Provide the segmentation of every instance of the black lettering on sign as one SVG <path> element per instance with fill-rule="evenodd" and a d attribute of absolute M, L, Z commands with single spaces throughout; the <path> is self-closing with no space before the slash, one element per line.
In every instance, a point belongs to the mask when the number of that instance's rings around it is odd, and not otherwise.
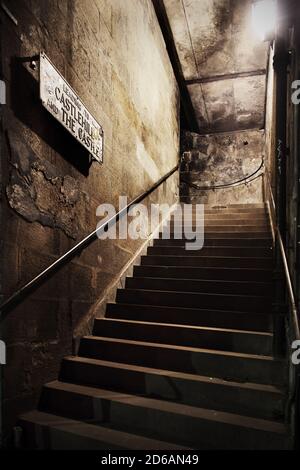
<path fill-rule="evenodd" d="M 61 75 L 44 53 L 40 54 L 40 96 L 43 104 L 48 111 L 83 145 L 98 162 L 102 162 L 103 156 L 103 130 L 101 126 L 93 116 L 87 109 L 71 87 Z"/>

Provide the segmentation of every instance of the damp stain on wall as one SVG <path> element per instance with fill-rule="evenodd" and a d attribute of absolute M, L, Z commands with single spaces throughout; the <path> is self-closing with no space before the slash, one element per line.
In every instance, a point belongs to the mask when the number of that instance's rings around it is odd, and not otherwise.
<path fill-rule="evenodd" d="M 59 174 L 57 168 L 46 160 L 41 160 L 32 150 L 32 149 L 19 139 L 17 135 L 9 133 L 8 138 L 10 153 L 10 162 L 9 182 L 6 188 L 6 194 L 10 207 L 29 222 L 38 222 L 45 226 L 61 229 L 65 234 L 74 239 L 76 239 L 79 233 L 84 231 L 83 222 L 86 218 L 85 209 L 89 202 L 89 198 L 87 194 L 81 190 L 78 183 L 72 176 Z"/>

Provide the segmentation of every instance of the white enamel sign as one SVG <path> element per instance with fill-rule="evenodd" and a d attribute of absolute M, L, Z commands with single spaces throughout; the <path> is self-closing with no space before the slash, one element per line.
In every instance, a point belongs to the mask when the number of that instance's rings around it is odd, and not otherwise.
<path fill-rule="evenodd" d="M 103 130 L 101 126 L 87 109 L 76 93 L 61 75 L 45 54 L 41 52 L 40 57 L 40 97 L 43 105 L 91 154 L 92 158 L 102 163 L 103 159 Z"/>

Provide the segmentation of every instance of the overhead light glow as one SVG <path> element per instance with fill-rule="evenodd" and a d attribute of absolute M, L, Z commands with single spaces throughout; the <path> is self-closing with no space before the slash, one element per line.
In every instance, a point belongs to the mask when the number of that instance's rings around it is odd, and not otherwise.
<path fill-rule="evenodd" d="M 253 2 L 252 9 L 252 23 L 255 34 L 263 41 L 273 39 L 276 28 L 277 13 L 276 0 L 259 0 Z"/>

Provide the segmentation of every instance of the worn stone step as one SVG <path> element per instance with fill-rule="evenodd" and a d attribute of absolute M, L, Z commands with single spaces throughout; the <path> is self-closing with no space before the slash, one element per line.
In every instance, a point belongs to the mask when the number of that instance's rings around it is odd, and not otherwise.
<path fill-rule="evenodd" d="M 205 240 L 209 238 L 215 239 L 219 238 L 224 239 L 234 239 L 239 238 L 239 239 L 243 238 L 248 240 L 259 239 L 267 239 L 271 241 L 271 235 L 269 231 L 263 231 L 253 232 L 249 233 L 249 231 L 240 232 L 234 231 L 223 231 L 205 231 L 204 236 L 205 236 Z M 171 231 L 170 236 L 169 236 L 168 232 L 164 234 L 165 238 L 168 235 L 167 239 L 176 239 L 176 237 L 180 239 L 185 237 L 182 236 L 182 232 L 175 232 L 177 233 Z M 163 238 L 162 232 L 160 232 L 156 238 Z"/>
<path fill-rule="evenodd" d="M 260 225 L 232 225 L 234 224 L 228 225 L 220 225 L 204 224 L 204 233 L 213 233 L 218 232 L 233 233 L 237 234 L 238 233 L 254 233 L 254 234 L 262 232 L 268 232 L 268 227 L 262 224 Z M 171 227 L 171 233 L 182 233 L 182 228 L 177 226 L 173 226 L 175 227 Z M 168 234 L 169 229 L 164 227 L 162 230 L 162 234 L 166 232 Z"/>
<path fill-rule="evenodd" d="M 232 412 L 269 419 L 282 419 L 285 395 L 282 389 L 275 386 L 254 383 L 227 381 L 217 378 L 167 370 L 144 367 L 136 365 L 119 363 L 80 357 L 68 357 L 63 360 L 60 377 L 62 381 L 99 387 L 119 392 L 161 399 L 179 403 Z M 69 400 L 64 407 L 73 406 Z"/>
<path fill-rule="evenodd" d="M 171 224 L 164 224 L 162 228 L 162 233 L 186 233 L 188 234 L 197 232 L 200 233 L 204 231 L 204 233 L 221 232 L 236 232 L 234 233 L 247 232 L 251 233 L 260 232 L 267 232 L 270 230 L 268 225 L 263 223 L 257 224 L 230 224 L 222 224 L 218 221 L 216 224 L 212 224 L 206 221 L 201 220 L 194 223 L 188 221 L 184 221 L 181 223 Z"/>
<path fill-rule="evenodd" d="M 41 450 L 141 450 L 181 450 L 185 447 L 129 433 L 90 424 L 80 421 L 39 411 L 34 411 L 23 415 L 20 420 L 20 426 L 24 429 L 26 437 L 27 448 Z"/>
<path fill-rule="evenodd" d="M 219 256 L 196 256 L 182 255 L 150 255 L 141 257 L 141 265 L 144 266 L 182 266 L 199 267 L 236 268 L 254 268 L 261 269 L 259 268 L 271 269 L 273 262 L 273 258 L 259 257 L 241 257 Z"/>
<path fill-rule="evenodd" d="M 264 257 L 271 258 L 274 251 L 269 247 L 204 247 L 199 250 L 188 250 L 183 246 L 169 246 L 167 245 L 162 247 L 156 246 L 148 247 L 147 255 L 160 256 L 191 256 L 208 257 L 212 256 L 217 257 L 233 257 L 237 258 L 248 257 L 260 258 Z"/>
<path fill-rule="evenodd" d="M 128 289 L 118 289 L 116 297 L 116 302 L 131 304 L 148 305 L 175 306 L 190 308 L 199 308 L 241 311 L 257 313 L 263 313 L 267 311 L 271 312 L 272 304 L 271 297 L 265 296 L 244 295 L 230 294 L 221 294 L 200 292 L 166 291 L 161 290 L 153 292 L 152 290 L 140 289 Z"/>
<path fill-rule="evenodd" d="M 234 219 L 215 218 L 213 219 L 208 217 L 200 218 L 193 218 L 189 217 L 172 218 L 167 222 L 163 223 L 165 227 L 170 227 L 174 229 L 186 226 L 191 227 L 195 227 L 196 223 L 205 227 L 216 226 L 229 226 L 240 227 L 249 226 L 259 228 L 256 230 L 268 230 L 270 226 L 268 221 L 264 218 L 258 219 L 240 219 L 232 220 Z"/>
<path fill-rule="evenodd" d="M 81 341 L 79 351 L 80 356 L 143 366 L 197 374 L 220 378 L 233 381 L 240 380 L 247 382 L 255 382 L 265 384 L 280 385 L 284 383 L 285 375 L 284 362 L 269 356 L 254 355 L 180 346 L 171 345 L 121 339 L 90 336 L 84 336 Z"/>
<path fill-rule="evenodd" d="M 196 234 L 205 234 L 203 235 L 210 234 L 217 232 L 234 233 L 239 237 L 239 233 L 245 233 L 252 234 L 269 231 L 268 227 L 264 225 L 233 225 L 223 225 L 225 226 L 218 225 L 214 225 L 206 224 L 201 222 L 197 224 L 177 224 L 174 226 L 164 225 L 161 231 L 163 237 L 166 237 L 172 234 L 176 237 L 183 236 L 190 239 L 193 234 L 194 238 Z"/>
<path fill-rule="evenodd" d="M 136 430 L 142 435 L 154 435 L 165 442 L 180 442 L 196 448 L 204 448 L 208 445 L 218 449 L 259 449 L 275 449 L 287 447 L 287 432 L 283 423 L 266 420 L 235 414 L 185 405 L 158 399 L 143 397 L 73 384 L 55 382 L 46 386 L 44 390 L 44 396 L 48 411 L 63 416 L 70 416 L 93 424 L 111 426 L 118 429 Z"/>
<path fill-rule="evenodd" d="M 264 203 L 255 203 L 251 204 L 204 204 L 205 210 L 210 210 L 214 211 L 223 210 L 239 210 L 237 211 L 247 210 L 252 211 L 257 209 L 266 211 L 266 204 Z M 182 206 L 187 203 L 181 202 L 177 205 Z M 189 203 L 188 205 L 194 206 L 197 204 L 193 203 Z"/>
<path fill-rule="evenodd" d="M 268 227 L 270 226 L 269 221 L 266 216 L 254 217 L 249 217 L 219 216 L 212 216 L 212 214 L 203 214 L 189 213 L 185 213 L 179 214 L 170 214 L 170 218 L 168 222 L 165 222 L 166 225 L 169 224 L 173 226 L 179 224 L 183 224 L 184 222 L 190 225 L 194 225 L 195 222 L 203 222 L 209 225 L 238 225 L 236 226 L 245 225 L 262 225 Z"/>
<path fill-rule="evenodd" d="M 229 328 L 265 332 L 271 332 L 273 327 L 273 318 L 270 312 L 258 313 L 240 312 L 222 310 L 204 309 L 196 309 L 177 307 L 173 307 L 150 305 L 144 305 L 120 303 L 107 303 L 106 317 L 141 321 L 150 321 L 169 324 L 170 323 L 221 328 Z"/>
<path fill-rule="evenodd" d="M 229 215 L 233 216 L 238 215 L 242 215 L 246 217 L 257 217 L 261 216 L 268 217 L 268 213 L 266 209 L 262 208 L 246 209 L 248 208 L 222 208 L 218 209 L 206 208 L 204 205 L 204 215 L 211 215 L 215 217 L 221 216 L 225 215 L 225 216 Z M 195 205 L 193 205 L 192 209 L 187 209 L 187 213 L 199 213 L 199 208 L 196 209 Z M 174 213 L 181 213 L 175 210 Z M 183 212 L 184 210 L 182 207 L 181 211 Z"/>
<path fill-rule="evenodd" d="M 180 266 L 168 266 L 142 265 L 134 267 L 134 276 L 141 277 L 177 278 L 180 279 L 202 279 L 217 280 L 256 281 L 260 282 L 272 280 L 272 269 L 239 268 L 241 267 L 233 268 L 224 267 Z"/>
<path fill-rule="evenodd" d="M 273 335 L 270 333 L 255 332 L 243 330 L 227 329 L 200 327 L 178 324 L 167 324 L 155 322 L 149 322 L 104 318 L 100 319 L 96 319 L 94 323 L 93 335 L 105 337 L 115 338 L 176 345 L 212 349 L 235 352 L 242 352 L 252 354 L 272 355 L 272 347 Z"/>
<path fill-rule="evenodd" d="M 227 208 L 213 209 L 205 204 L 203 204 L 203 210 L 205 215 L 207 214 L 215 217 L 219 217 L 223 215 L 226 216 L 229 214 L 234 217 L 238 217 L 240 216 L 245 217 L 255 215 L 258 217 L 268 217 L 268 209 L 260 207 L 250 209 L 244 208 L 234 208 L 230 209 L 228 206 Z M 192 214 L 199 213 L 199 209 L 201 209 L 201 204 L 186 204 L 178 207 L 175 206 L 172 211 L 172 214 L 179 215 L 183 213 L 189 214 L 192 213 Z"/>
<path fill-rule="evenodd" d="M 272 250 L 272 241 L 270 237 L 266 238 L 222 238 L 209 238 L 205 237 L 204 242 L 204 247 L 233 247 L 240 248 L 238 247 L 248 248 L 246 247 L 252 248 L 256 247 L 260 248 L 264 248 Z M 187 239 L 166 239 L 154 238 L 154 246 L 182 246 L 186 244 Z"/>
<path fill-rule="evenodd" d="M 204 279 L 182 279 L 151 277 L 139 277 L 126 278 L 126 288 L 136 289 L 172 291 L 191 292 L 200 293 L 202 292 L 220 294 L 222 293 L 229 294 L 266 296 L 270 297 L 273 292 L 273 284 L 270 282 L 244 281 L 236 281 L 228 280 L 223 281 Z"/>
<path fill-rule="evenodd" d="M 183 226 L 190 226 L 194 227 L 196 223 L 199 225 L 203 225 L 207 227 L 213 226 L 236 227 L 250 226 L 257 229 L 256 231 L 263 230 L 261 231 L 266 231 L 270 230 L 270 226 L 269 221 L 264 218 L 250 218 L 238 219 L 221 217 L 217 218 L 212 218 L 208 216 L 198 217 L 186 215 L 181 217 L 172 217 L 167 221 L 164 222 L 163 227 L 168 227 L 175 228 Z"/>
<path fill-rule="evenodd" d="M 170 215 L 171 219 L 177 219 L 181 217 L 181 216 L 185 216 L 189 220 L 194 220 L 197 214 L 198 217 L 204 215 L 205 220 L 220 220 L 237 222 L 241 220 L 244 221 L 258 221 L 265 221 L 269 224 L 269 219 L 267 213 L 261 213 L 255 214 L 255 217 L 253 217 L 253 214 L 241 213 L 236 213 L 238 212 L 232 213 L 225 212 L 223 213 L 214 211 L 210 212 L 204 211 L 206 212 L 199 214 L 201 213 L 193 211 L 191 212 L 182 210 L 181 212 L 179 211 L 172 212 Z"/>

